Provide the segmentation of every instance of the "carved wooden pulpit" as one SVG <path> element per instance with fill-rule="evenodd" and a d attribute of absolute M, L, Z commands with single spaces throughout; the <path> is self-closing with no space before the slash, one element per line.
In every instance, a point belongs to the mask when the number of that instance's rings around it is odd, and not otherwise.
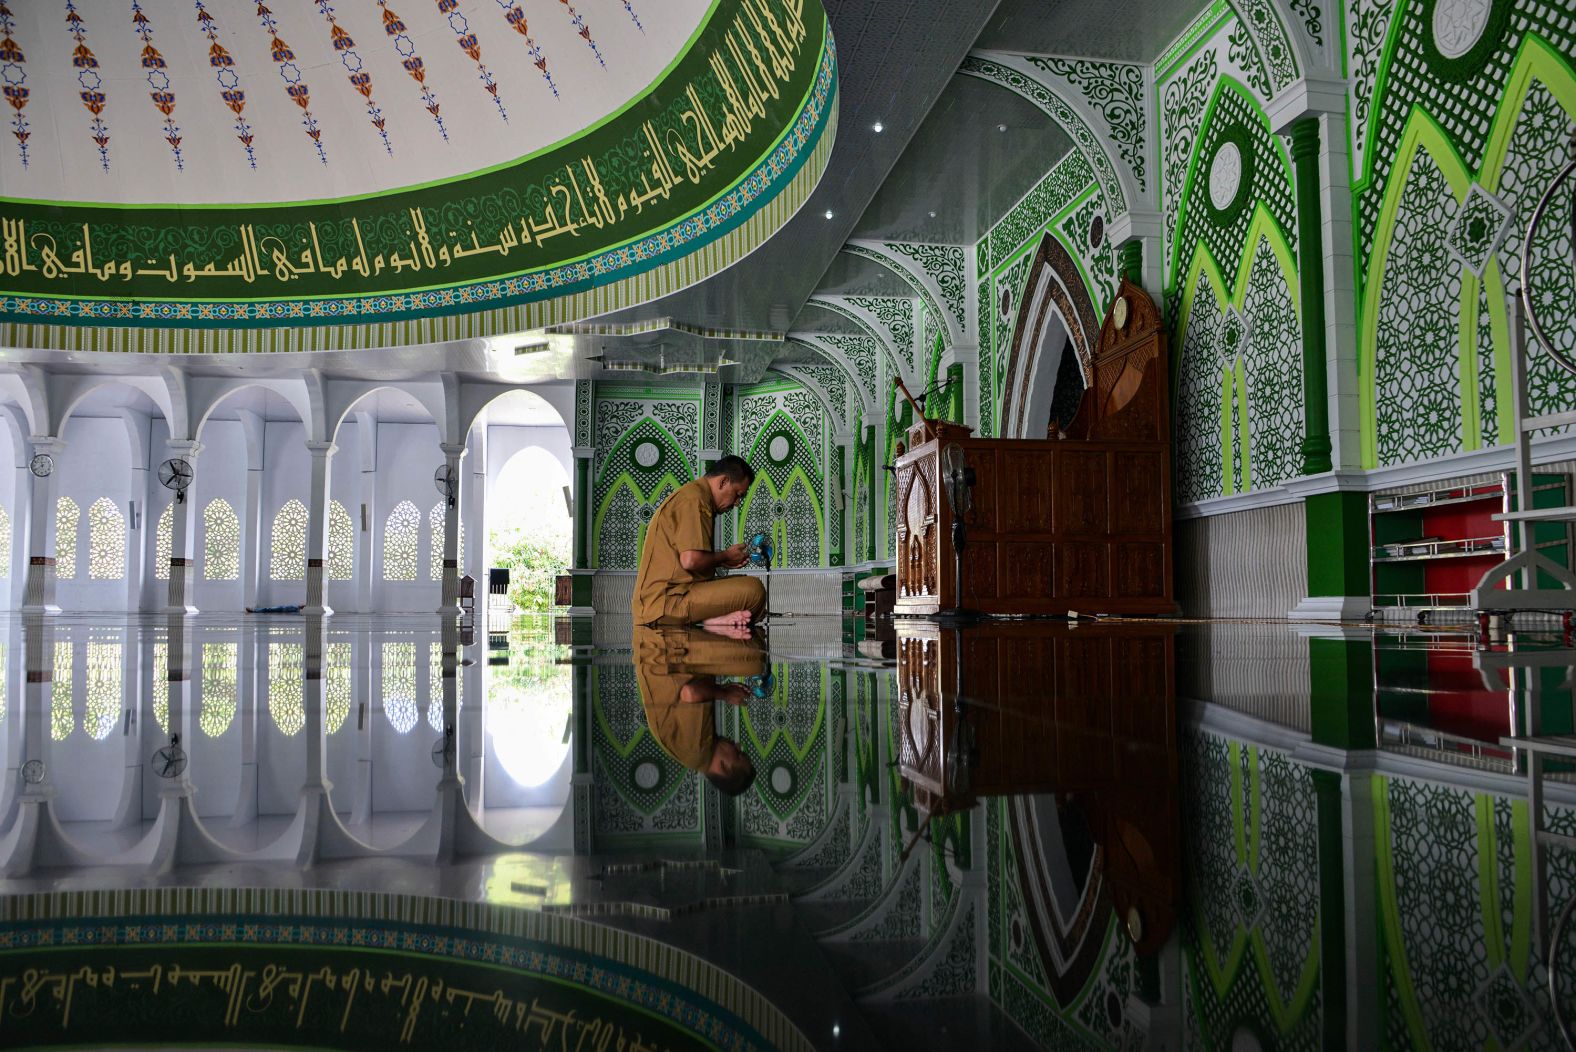
<path fill-rule="evenodd" d="M 908 451 L 895 462 L 897 615 L 926 616 L 961 606 L 992 614 L 1064 614 L 1068 612 L 1146 615 L 1174 613 L 1167 346 L 1158 310 L 1142 288 L 1125 281 L 1104 322 L 1092 365 L 1093 379 L 1063 437 L 1042 439 L 977 438 L 966 427 L 924 419 L 910 430 Z M 954 566 L 951 511 L 941 467 L 944 449 L 957 442 L 975 473 L 963 558 L 963 590 L 960 598 Z"/>

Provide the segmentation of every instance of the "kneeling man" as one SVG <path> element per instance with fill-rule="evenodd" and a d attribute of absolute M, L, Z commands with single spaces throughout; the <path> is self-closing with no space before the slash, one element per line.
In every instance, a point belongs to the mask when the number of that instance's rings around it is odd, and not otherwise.
<path fill-rule="evenodd" d="M 765 614 L 765 591 L 759 579 L 742 576 L 714 580 L 716 568 L 742 568 L 748 560 L 747 545 L 736 544 L 720 552 L 713 550 L 713 521 L 716 513 L 730 511 L 745 497 L 756 475 L 747 462 L 732 454 L 719 460 L 709 473 L 671 493 L 648 523 L 631 607 L 636 625 L 746 625 Z"/>

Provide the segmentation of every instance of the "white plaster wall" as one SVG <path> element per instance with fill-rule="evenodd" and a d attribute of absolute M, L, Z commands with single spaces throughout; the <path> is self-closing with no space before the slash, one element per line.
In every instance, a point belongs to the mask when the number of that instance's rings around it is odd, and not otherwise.
<path fill-rule="evenodd" d="M 67 496 L 77 503 L 80 515 L 76 549 L 76 571 L 74 579 L 57 582 L 57 601 L 64 611 L 125 611 L 128 606 L 124 564 L 119 579 L 94 581 L 89 578 L 89 508 L 98 497 L 107 496 L 115 502 L 125 524 L 129 517 L 128 502 L 136 496 L 131 491 L 131 461 L 125 425 L 119 417 L 71 417 L 65 424 L 62 437 L 67 446 L 56 462 L 56 501 Z M 56 508 L 47 510 L 51 531 L 54 527 Z"/>
<path fill-rule="evenodd" d="M 373 571 L 373 589 L 374 609 L 379 612 L 435 612 L 441 603 L 440 584 L 429 577 L 428 516 L 431 508 L 440 498 L 432 482 L 433 473 L 442 462 L 438 428 L 432 423 L 409 424 L 380 422 L 377 426 L 377 468 L 375 482 L 376 517 L 371 525 L 378 533 Z M 402 500 L 409 500 L 416 506 L 420 520 L 416 581 L 389 581 L 384 579 L 382 534 L 388 517 Z"/>
<path fill-rule="evenodd" d="M 0 469 L 0 506 L 4 509 L 11 528 L 10 547 L 0 545 L 0 593 L 8 596 L 8 608 L 14 608 L 20 605 L 23 584 L 19 576 L 13 578 L 13 550 L 26 548 L 26 522 L 18 522 L 17 513 L 16 487 L 21 476 L 16 468 L 26 464 L 25 450 L 17 449 L 9 427 L 0 427 Z"/>
<path fill-rule="evenodd" d="M 202 449 L 197 459 L 194 482 L 187 497 L 195 506 L 193 551 L 196 562 L 195 605 L 202 611 L 240 611 L 244 605 L 241 577 L 231 581 L 209 580 L 207 576 L 205 510 L 214 499 L 225 499 L 240 520 L 245 518 L 247 492 L 247 455 L 245 434 L 239 421 L 213 420 L 207 423 L 201 434 Z M 149 576 L 156 576 L 157 568 L 150 565 Z"/>
<path fill-rule="evenodd" d="M 258 606 L 270 606 L 305 603 L 305 578 L 293 581 L 274 581 L 270 572 L 274 519 L 285 504 L 293 498 L 309 508 L 311 466 L 304 427 L 297 421 L 267 421 L 263 428 L 262 533 L 260 581 L 258 591 Z"/>

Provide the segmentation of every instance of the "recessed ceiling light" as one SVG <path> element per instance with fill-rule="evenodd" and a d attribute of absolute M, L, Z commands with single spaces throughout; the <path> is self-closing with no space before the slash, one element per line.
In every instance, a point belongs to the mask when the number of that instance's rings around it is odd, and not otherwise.
<path fill-rule="evenodd" d="M 829 209 L 824 213 L 826 219 L 829 220 L 833 219 L 835 214 L 833 210 Z"/>
<path fill-rule="evenodd" d="M 931 211 L 928 213 L 929 217 L 933 219 L 937 217 L 937 211 Z"/>
<path fill-rule="evenodd" d="M 874 123 L 873 128 L 874 132 L 881 133 L 884 131 L 884 124 L 879 120 Z"/>
<path fill-rule="evenodd" d="M 1000 123 L 997 127 L 998 132 L 1005 133 L 1007 130 L 1007 125 L 1004 123 Z"/>

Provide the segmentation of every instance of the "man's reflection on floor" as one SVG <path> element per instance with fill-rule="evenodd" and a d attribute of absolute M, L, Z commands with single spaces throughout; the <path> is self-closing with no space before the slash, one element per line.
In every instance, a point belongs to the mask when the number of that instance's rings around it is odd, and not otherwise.
<path fill-rule="evenodd" d="M 753 763 L 734 740 L 717 735 L 713 701 L 721 700 L 734 705 L 744 704 L 756 695 L 746 681 L 762 681 L 768 672 L 764 645 L 745 628 L 712 631 L 689 627 L 635 627 L 634 660 L 644 713 L 650 732 L 665 751 L 684 767 L 704 775 L 720 791 L 734 797 L 749 788 L 757 774 Z"/>

